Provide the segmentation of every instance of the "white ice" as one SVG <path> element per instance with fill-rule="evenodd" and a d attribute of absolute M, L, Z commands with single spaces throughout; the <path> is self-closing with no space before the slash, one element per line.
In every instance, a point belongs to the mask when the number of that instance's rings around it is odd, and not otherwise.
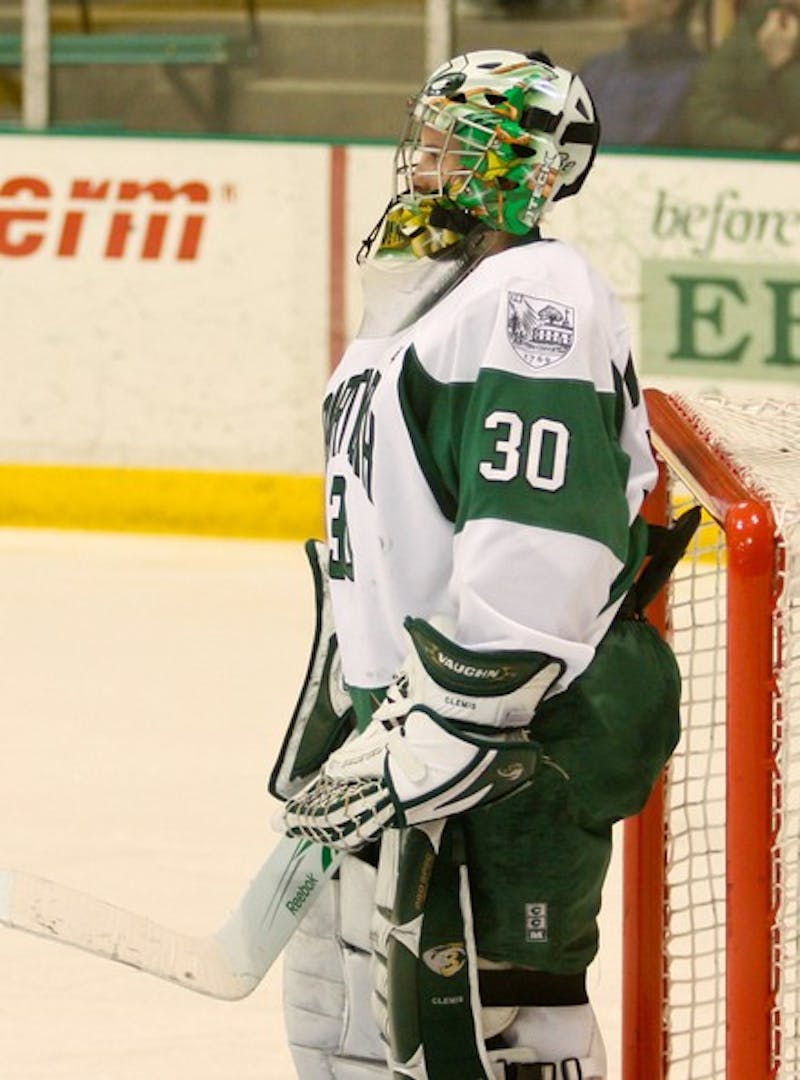
<path fill-rule="evenodd" d="M 218 928 L 277 838 L 270 823 L 278 804 L 266 794 L 266 780 L 304 673 L 314 618 L 311 585 L 301 544 L 10 530 L 0 530 L 0 865 L 48 877 L 146 915 L 186 933 L 205 935 Z M 290 1080 L 294 1075 L 281 1024 L 279 965 L 250 997 L 237 1003 L 219 1002 L 69 948 L 0 928 L 0 1080 Z M 620 900 L 616 859 L 602 916 L 603 949 L 591 972 L 592 995 L 609 1046 L 609 1080 L 619 1080 Z"/>

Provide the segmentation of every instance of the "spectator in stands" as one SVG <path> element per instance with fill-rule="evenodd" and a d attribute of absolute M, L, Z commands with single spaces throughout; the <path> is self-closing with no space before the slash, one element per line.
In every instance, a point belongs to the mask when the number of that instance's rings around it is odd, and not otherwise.
<path fill-rule="evenodd" d="M 687 102 L 688 131 L 692 145 L 707 148 L 800 151 L 800 0 L 783 0 L 743 12 L 730 34 L 698 71 Z"/>
<path fill-rule="evenodd" d="M 689 29 L 689 19 L 695 0 L 617 0 L 625 24 L 626 38 L 623 48 L 593 56 L 579 73 L 592 94 L 603 122 L 602 145 L 646 145 L 679 146 L 684 144 L 683 103 L 701 56 L 692 45 Z"/>

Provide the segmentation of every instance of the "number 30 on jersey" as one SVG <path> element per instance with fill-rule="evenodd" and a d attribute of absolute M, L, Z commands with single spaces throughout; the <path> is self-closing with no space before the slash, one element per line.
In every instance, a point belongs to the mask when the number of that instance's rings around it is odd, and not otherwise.
<path fill-rule="evenodd" d="M 527 452 L 523 455 L 527 423 L 514 411 L 496 410 L 487 416 L 484 424 L 485 430 L 497 432 L 494 447 L 494 461 L 480 461 L 479 472 L 488 481 L 507 482 L 523 475 L 532 488 L 545 491 L 555 491 L 564 486 L 570 435 L 569 429 L 562 422 L 542 417 L 528 424 Z"/>

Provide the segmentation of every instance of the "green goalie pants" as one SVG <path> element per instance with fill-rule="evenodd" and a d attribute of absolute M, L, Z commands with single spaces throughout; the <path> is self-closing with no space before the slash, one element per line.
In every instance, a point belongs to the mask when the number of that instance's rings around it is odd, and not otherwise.
<path fill-rule="evenodd" d="M 550 764 L 541 763 L 531 787 L 495 806 L 463 815 L 463 822 L 478 954 L 484 958 L 563 975 L 585 971 L 598 949 L 597 921 L 602 887 L 610 860 L 612 824 L 641 810 L 654 783 L 678 740 L 680 679 L 672 652 L 647 622 L 617 620 L 599 646 L 593 664 L 568 689 L 539 708 L 531 728 L 532 737 L 540 743 Z"/>

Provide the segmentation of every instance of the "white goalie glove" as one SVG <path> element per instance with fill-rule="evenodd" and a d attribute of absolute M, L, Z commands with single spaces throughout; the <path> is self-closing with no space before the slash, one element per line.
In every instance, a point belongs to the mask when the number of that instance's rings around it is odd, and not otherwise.
<path fill-rule="evenodd" d="M 464 649 L 422 619 L 405 620 L 414 649 L 366 729 L 330 756 L 319 776 L 287 801 L 282 818 L 289 836 L 302 836 L 342 849 L 355 849 L 375 839 L 382 829 L 423 823 L 491 804 L 530 784 L 540 756 L 540 749 L 524 731 L 541 699 L 563 671 L 561 662 L 540 653 L 513 651 L 477 653 Z"/>

